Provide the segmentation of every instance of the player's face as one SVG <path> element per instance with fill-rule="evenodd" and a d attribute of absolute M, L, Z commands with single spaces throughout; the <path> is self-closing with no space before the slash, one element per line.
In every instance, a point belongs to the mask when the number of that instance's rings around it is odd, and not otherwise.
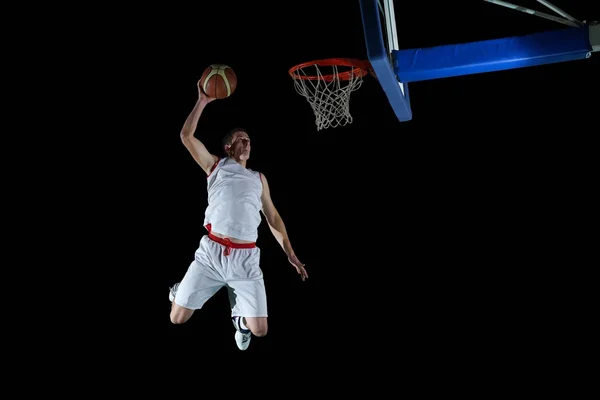
<path fill-rule="evenodd" d="M 233 136 L 230 151 L 231 155 L 242 160 L 247 160 L 249 157 L 251 148 L 250 143 L 250 139 L 247 133 L 243 132 L 236 132 Z"/>

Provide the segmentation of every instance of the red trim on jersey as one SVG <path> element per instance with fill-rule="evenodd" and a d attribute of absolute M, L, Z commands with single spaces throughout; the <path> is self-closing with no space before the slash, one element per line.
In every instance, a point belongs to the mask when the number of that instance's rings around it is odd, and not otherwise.
<path fill-rule="evenodd" d="M 210 172 L 207 176 L 207 178 L 210 176 L 218 164 L 220 160 L 220 159 L 219 157 L 216 163 L 215 161 L 215 163 L 212 167 Z"/>

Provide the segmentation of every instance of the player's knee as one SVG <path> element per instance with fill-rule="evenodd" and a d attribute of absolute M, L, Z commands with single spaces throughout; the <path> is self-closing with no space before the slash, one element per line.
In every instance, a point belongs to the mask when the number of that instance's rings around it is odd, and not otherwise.
<path fill-rule="evenodd" d="M 261 337 L 266 335 L 268 330 L 268 324 L 266 318 L 246 318 L 246 324 L 254 336 Z"/>
<path fill-rule="evenodd" d="M 191 314 L 186 313 L 178 311 L 172 311 L 170 315 L 170 319 L 173 324 L 182 324 L 184 323 L 190 318 Z"/>
<path fill-rule="evenodd" d="M 188 319 L 182 316 L 183 315 L 171 314 L 170 317 L 170 319 L 173 324 L 182 324 L 186 322 L 187 320 Z"/>
<path fill-rule="evenodd" d="M 266 335 L 268 330 L 269 329 L 265 326 L 260 326 L 253 329 L 251 329 L 253 335 L 258 337 L 262 337 Z"/>

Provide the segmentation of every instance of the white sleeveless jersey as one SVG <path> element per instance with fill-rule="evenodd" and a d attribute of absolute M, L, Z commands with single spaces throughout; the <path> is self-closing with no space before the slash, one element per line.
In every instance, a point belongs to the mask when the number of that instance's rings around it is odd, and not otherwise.
<path fill-rule="evenodd" d="M 212 231 L 241 240 L 256 241 L 258 236 L 258 227 L 261 221 L 260 212 L 262 208 L 262 183 L 259 172 L 245 168 L 235 161 L 229 158 L 224 158 L 219 160 L 214 168 L 207 178 L 208 200 L 208 206 L 205 212 L 204 226 L 210 224 Z"/>

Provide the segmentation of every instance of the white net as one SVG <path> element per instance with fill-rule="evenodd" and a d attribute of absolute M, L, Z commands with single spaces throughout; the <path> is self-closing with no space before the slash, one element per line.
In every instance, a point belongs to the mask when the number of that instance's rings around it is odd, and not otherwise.
<path fill-rule="evenodd" d="M 349 110 L 350 94 L 361 87 L 364 73 L 361 70 L 350 67 L 340 66 L 334 65 L 326 67 L 329 71 L 322 72 L 318 65 L 313 64 L 308 67 L 300 68 L 294 72 L 299 76 L 294 79 L 295 88 L 298 93 L 306 98 L 314 113 L 317 130 L 342 126 L 352 123 L 352 117 Z M 340 79 L 340 73 L 343 73 L 344 79 Z M 306 78 L 302 79 L 299 77 L 309 77 L 313 77 L 310 79 Z M 343 68 L 342 72 L 339 68 Z"/>

